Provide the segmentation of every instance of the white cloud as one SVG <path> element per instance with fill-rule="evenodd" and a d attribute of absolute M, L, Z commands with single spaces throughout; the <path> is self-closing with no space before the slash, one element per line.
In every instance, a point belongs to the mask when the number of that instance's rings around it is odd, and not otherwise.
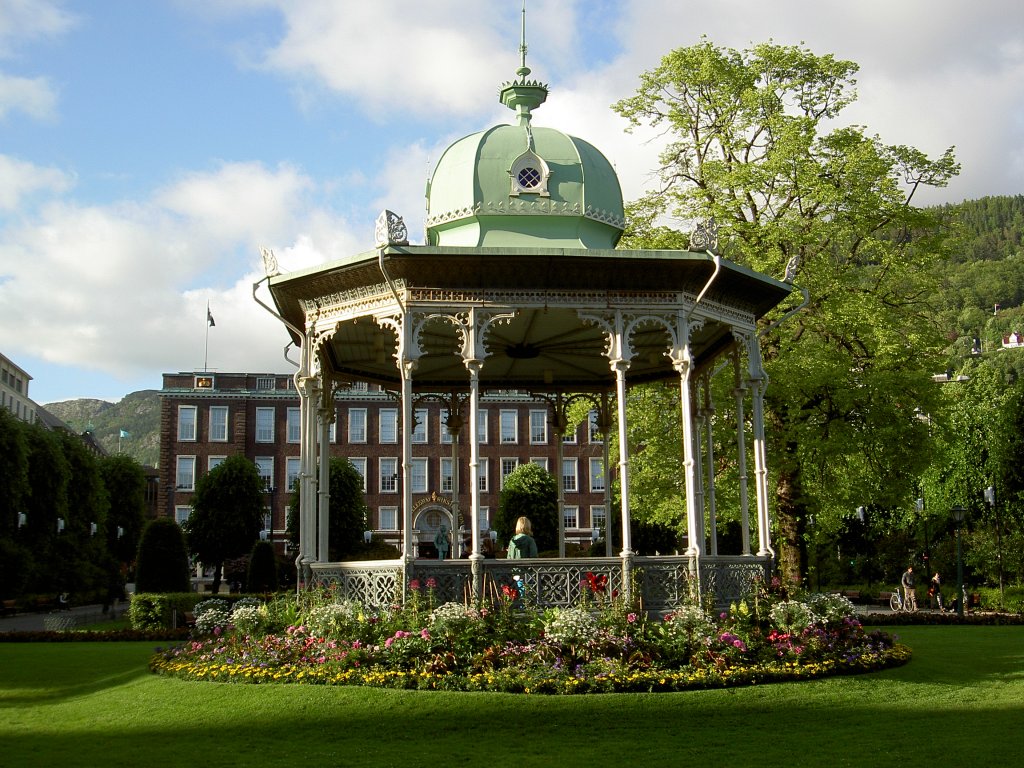
<path fill-rule="evenodd" d="M 40 38 L 60 36 L 75 24 L 75 17 L 64 10 L 56 3 L 49 0 L 5 0 L 0 6 L 0 57 L 10 56 L 12 47 Z"/>
<path fill-rule="evenodd" d="M 28 78 L 5 75 L 0 71 L 0 121 L 10 113 L 18 111 L 37 119 L 51 119 L 56 111 L 57 96 L 48 80 L 42 77 Z"/>
<path fill-rule="evenodd" d="M 69 189 L 74 181 L 69 175 L 55 168 L 44 168 L 0 153 L 0 210 L 15 210 L 21 205 L 26 197 L 42 192 L 61 193 Z"/>

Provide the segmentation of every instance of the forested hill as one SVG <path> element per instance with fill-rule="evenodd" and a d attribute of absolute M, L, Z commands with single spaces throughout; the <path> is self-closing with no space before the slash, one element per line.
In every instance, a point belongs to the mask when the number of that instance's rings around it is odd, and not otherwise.
<path fill-rule="evenodd" d="M 969 247 L 963 254 L 963 261 L 987 261 L 1000 260 L 1019 253 L 1024 243 L 1024 195 L 988 197 L 966 202 L 954 207 L 969 237 Z"/>
<path fill-rule="evenodd" d="M 107 451 L 112 454 L 118 451 L 120 439 L 120 450 L 145 465 L 156 466 L 159 456 L 159 431 L 160 403 L 159 392 L 155 390 L 143 390 L 128 394 L 123 399 L 116 403 L 93 399 L 81 399 L 45 404 L 44 408 L 80 433 L 90 431 Z M 121 430 L 127 431 L 129 437 L 119 438 Z"/>

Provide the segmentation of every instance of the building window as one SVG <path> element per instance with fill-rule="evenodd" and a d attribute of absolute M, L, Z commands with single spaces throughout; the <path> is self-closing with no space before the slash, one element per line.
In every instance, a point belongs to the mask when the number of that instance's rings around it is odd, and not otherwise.
<path fill-rule="evenodd" d="M 196 441 L 196 406 L 190 406 L 178 405 L 178 441 Z"/>
<path fill-rule="evenodd" d="M 356 458 L 349 458 L 349 461 L 362 478 L 362 491 L 365 493 L 367 489 L 367 459 L 363 457 L 358 457 Z"/>
<path fill-rule="evenodd" d="M 226 442 L 228 439 L 228 407 L 224 406 L 211 406 L 209 410 L 209 440 L 212 442 Z"/>
<path fill-rule="evenodd" d="M 515 410 L 501 410 L 499 415 L 500 443 L 505 444 L 513 444 L 517 443 L 517 430 L 518 412 Z"/>
<path fill-rule="evenodd" d="M 578 529 L 578 507 L 566 505 L 563 509 L 564 528 L 567 530 L 572 529 Z"/>
<path fill-rule="evenodd" d="M 286 489 L 290 491 L 294 489 L 299 479 L 301 471 L 301 462 L 299 457 L 286 457 Z"/>
<path fill-rule="evenodd" d="M 398 432 L 397 427 L 397 419 L 398 413 L 396 409 L 379 409 L 379 443 L 384 444 L 392 444 L 397 443 Z"/>
<path fill-rule="evenodd" d="M 529 413 L 530 435 L 530 444 L 547 444 L 547 415 L 546 411 L 540 410 L 531 410 Z"/>
<path fill-rule="evenodd" d="M 512 457 L 502 457 L 500 460 L 500 472 L 501 470 L 500 487 L 504 487 L 505 478 L 518 467 L 518 458 Z"/>
<path fill-rule="evenodd" d="M 397 458 L 379 458 L 379 471 L 380 479 L 379 488 L 381 493 L 392 493 L 397 492 L 398 469 Z"/>
<path fill-rule="evenodd" d="M 428 474 L 428 458 L 412 458 L 410 468 L 410 480 L 413 493 L 428 493 L 428 484 L 427 480 Z"/>
<path fill-rule="evenodd" d="M 441 458 L 440 463 L 440 490 L 444 493 L 451 493 L 454 487 L 453 480 L 453 460 L 450 458 Z"/>
<path fill-rule="evenodd" d="M 440 439 L 440 443 L 450 445 L 453 439 L 451 434 L 448 429 L 447 422 L 449 414 L 448 409 L 442 409 L 440 413 L 439 423 Z"/>
<path fill-rule="evenodd" d="M 179 526 L 184 524 L 190 517 L 192 510 L 191 506 L 176 506 L 174 511 L 175 521 Z"/>
<path fill-rule="evenodd" d="M 564 492 L 575 492 L 578 490 L 577 467 L 577 458 L 563 458 L 562 467 L 562 484 Z"/>
<path fill-rule="evenodd" d="M 301 436 L 301 425 L 300 408 L 289 407 L 287 410 L 287 443 L 299 443 Z"/>
<path fill-rule="evenodd" d="M 427 409 L 415 409 L 414 414 L 415 425 L 412 433 L 411 442 L 415 444 L 427 444 L 427 439 L 428 415 L 429 413 Z"/>
<path fill-rule="evenodd" d="M 208 456 L 208 471 L 211 471 L 217 467 L 225 461 L 227 457 L 222 455 L 217 456 Z"/>
<path fill-rule="evenodd" d="M 598 458 L 589 458 L 590 488 L 591 492 L 601 492 L 605 491 L 604 463 L 602 459 Z"/>
<path fill-rule="evenodd" d="M 603 437 L 598 425 L 598 412 L 595 410 L 591 410 L 588 415 L 588 438 L 590 443 L 603 443 Z"/>
<path fill-rule="evenodd" d="M 367 418 L 367 412 L 365 408 L 350 408 L 348 412 L 348 442 L 351 443 L 363 444 L 367 442 L 367 430 L 366 426 Z"/>
<path fill-rule="evenodd" d="M 178 456 L 176 467 L 176 489 L 182 491 L 190 491 L 194 490 L 195 484 L 195 456 Z"/>
<path fill-rule="evenodd" d="M 489 483 L 488 482 L 488 459 L 481 458 L 477 467 L 477 474 L 478 490 L 485 493 L 488 492 Z"/>
<path fill-rule="evenodd" d="M 256 377 L 256 390 L 271 390 L 275 389 L 275 379 L 272 377 Z"/>
<path fill-rule="evenodd" d="M 275 486 L 274 479 L 274 457 L 264 457 L 255 457 L 254 461 L 261 479 L 263 482 L 265 490 L 274 490 Z"/>
<path fill-rule="evenodd" d="M 480 527 L 481 533 L 490 530 L 490 520 L 489 507 L 481 506 L 479 511 Z"/>
<path fill-rule="evenodd" d="M 478 409 L 477 429 L 478 443 L 488 443 L 488 413 L 486 409 Z"/>
<path fill-rule="evenodd" d="M 398 530 L 398 507 L 392 506 L 383 506 L 379 508 L 379 518 L 380 530 L 386 530 L 391 531 Z"/>
<path fill-rule="evenodd" d="M 337 443 L 337 432 L 336 428 L 337 424 L 336 418 L 330 422 L 328 426 L 328 442 L 332 444 Z"/>
<path fill-rule="evenodd" d="M 261 408 L 259 407 L 255 409 L 256 421 L 256 430 L 255 441 L 258 443 L 274 443 L 274 427 L 275 409 L 271 407 L 269 408 Z"/>
<path fill-rule="evenodd" d="M 590 507 L 591 528 L 603 530 L 606 528 L 607 517 L 606 519 L 606 510 L 604 505 L 594 505 Z"/>
<path fill-rule="evenodd" d="M 563 444 L 577 444 L 577 431 L 578 427 L 568 427 L 566 432 L 563 436 Z"/>
<path fill-rule="evenodd" d="M 548 457 L 531 457 L 530 462 L 540 467 L 546 471 L 548 470 Z"/>

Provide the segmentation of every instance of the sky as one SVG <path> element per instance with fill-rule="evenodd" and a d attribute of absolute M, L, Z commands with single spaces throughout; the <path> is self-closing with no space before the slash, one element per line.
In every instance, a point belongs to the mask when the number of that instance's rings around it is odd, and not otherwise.
<path fill-rule="evenodd" d="M 425 182 L 442 151 L 458 138 L 514 118 L 497 100 L 497 90 L 519 67 L 521 0 L 0 0 L 0 351 L 33 376 L 28 395 L 40 405 L 84 396 L 114 401 L 135 390 L 161 388 L 161 373 L 197 370 L 287 372 L 285 329 L 253 300 L 253 286 L 263 275 L 260 247 L 271 248 L 286 273 L 372 249 L 374 220 L 385 207 L 404 217 L 412 242 L 423 242 Z M 857 62 L 858 100 L 843 116 L 891 144 L 910 144 L 934 158 L 953 145 L 963 172 L 946 187 L 914 200 L 929 204 L 1024 192 L 1024 6 L 1017 0 L 688 0 L 528 0 L 526 31 L 531 76 L 551 85 L 548 101 L 534 114 L 534 124 L 552 127 L 594 143 L 615 165 L 627 201 L 653 185 L 659 137 L 643 130 L 631 133 L 610 105 L 635 93 L 640 77 L 672 50 L 708 39 L 717 45 L 741 50 L 769 40 Z"/>

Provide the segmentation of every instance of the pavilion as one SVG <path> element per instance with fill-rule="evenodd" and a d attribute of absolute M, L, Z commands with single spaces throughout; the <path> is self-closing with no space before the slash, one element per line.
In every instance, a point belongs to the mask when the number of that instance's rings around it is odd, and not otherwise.
<path fill-rule="evenodd" d="M 301 354 L 295 379 L 301 402 L 299 585 L 335 583 L 344 594 L 377 604 L 394 601 L 414 578 L 433 583 L 442 599 L 480 598 L 499 585 L 521 580 L 539 605 L 567 605 L 577 600 L 587 572 L 605 574 L 613 590 L 641 598 L 646 608 L 667 610 L 696 595 L 711 595 L 720 602 L 734 598 L 773 566 L 763 414 L 765 378 L 757 322 L 789 295 L 792 286 L 719 257 L 714 223 L 698 228 L 687 251 L 615 249 L 625 225 L 622 195 L 614 167 L 596 148 L 581 139 L 533 123 L 533 112 L 547 99 L 547 86 L 528 79 L 524 44 L 517 78 L 501 87 L 500 100 L 517 114 L 515 121 L 466 136 L 449 146 L 438 162 L 427 187 L 426 245 L 409 245 L 404 220 L 387 210 L 378 219 L 375 249 L 306 270 L 281 274 L 270 251 L 263 252 L 273 308 L 253 296 L 281 320 Z M 547 401 L 555 442 L 560 446 L 569 404 L 584 399 L 599 413 L 598 427 L 605 436 L 605 477 L 612 478 L 608 446 L 616 433 L 621 551 L 599 558 L 567 559 L 562 535 L 558 559 L 484 560 L 482 545 L 488 522 L 481 519 L 477 482 L 468 482 L 468 500 L 458 498 L 460 470 L 475 479 L 480 451 L 475 428 L 480 393 L 496 390 L 527 392 Z M 354 380 L 376 383 L 394 392 L 401 405 L 403 552 L 397 561 L 327 563 L 327 461 L 320 461 L 334 389 Z M 679 475 L 685 488 L 687 547 L 679 554 L 640 558 L 631 547 L 630 459 L 626 405 L 631 385 L 660 380 L 678 381 L 681 402 Z M 718 554 L 710 378 L 724 369 L 732 374 L 742 551 L 727 555 Z M 454 498 L 413 499 L 410 480 L 414 407 L 419 398 L 439 398 L 446 402 L 456 476 Z M 412 543 L 421 515 L 441 512 L 449 531 L 469 527 L 472 550 L 467 560 L 416 560 Z"/>

